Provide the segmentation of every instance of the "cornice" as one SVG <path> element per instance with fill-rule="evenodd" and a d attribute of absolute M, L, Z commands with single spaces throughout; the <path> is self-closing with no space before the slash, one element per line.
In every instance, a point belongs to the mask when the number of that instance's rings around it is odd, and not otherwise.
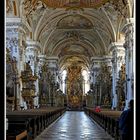
<path fill-rule="evenodd" d="M 18 28 L 21 24 L 21 18 L 6 18 L 6 27 L 7 29 L 9 25 L 11 27 L 12 25 L 12 28 Z"/>

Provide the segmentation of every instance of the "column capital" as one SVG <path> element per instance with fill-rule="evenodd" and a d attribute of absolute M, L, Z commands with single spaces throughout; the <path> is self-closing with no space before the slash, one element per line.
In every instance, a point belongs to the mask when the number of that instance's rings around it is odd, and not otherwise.
<path fill-rule="evenodd" d="M 114 49 L 119 50 L 124 50 L 123 46 L 124 42 L 112 42 L 112 47 L 113 45 Z"/>
<path fill-rule="evenodd" d="M 97 57 L 91 57 L 91 61 L 93 62 L 102 61 L 103 58 L 101 57 L 95 56 Z"/>
<path fill-rule="evenodd" d="M 102 57 L 104 58 L 102 59 L 107 60 L 112 59 L 112 56 L 110 55 L 106 55 Z"/>
<path fill-rule="evenodd" d="M 112 57 L 124 56 L 125 55 L 125 51 L 124 44 L 121 44 L 121 46 L 119 45 L 113 49 L 113 56 Z"/>
<path fill-rule="evenodd" d="M 38 55 L 38 57 L 39 61 L 43 63 L 44 64 L 46 60 L 46 55 Z"/>
<path fill-rule="evenodd" d="M 128 24 L 134 24 L 134 18 L 127 18 L 126 20 Z"/>
<path fill-rule="evenodd" d="M 37 57 L 39 61 L 39 63 L 42 67 L 45 63 L 46 61 L 46 55 L 38 55 L 38 57 Z"/>
<path fill-rule="evenodd" d="M 58 57 L 52 57 L 54 56 L 50 57 L 46 57 L 46 61 L 47 61 L 48 68 L 57 69 L 58 67 Z"/>
<path fill-rule="evenodd" d="M 38 41 L 28 40 L 27 39 L 26 44 L 28 49 L 41 50 L 41 45 Z"/>
<path fill-rule="evenodd" d="M 123 46 L 124 42 L 123 41 L 121 42 L 111 42 L 109 46 L 109 51 L 113 51 L 112 52 L 115 50 L 124 50 Z"/>
<path fill-rule="evenodd" d="M 107 55 L 109 56 L 104 56 L 104 61 L 107 65 L 107 66 L 111 67 L 112 65 L 112 60 L 113 56 Z"/>
<path fill-rule="evenodd" d="M 50 60 L 51 61 L 52 60 L 56 60 L 57 62 L 59 58 L 55 56 L 50 56 L 45 58 L 49 61 Z"/>
<path fill-rule="evenodd" d="M 110 55 L 105 55 L 101 57 L 91 57 L 91 61 L 94 62 L 104 62 L 106 60 L 112 59 L 112 56 Z"/>
<path fill-rule="evenodd" d="M 126 23 L 122 29 L 122 32 L 126 33 L 126 36 L 128 33 L 132 33 L 133 32 L 134 24 L 134 18 L 127 18 L 126 21 Z"/>

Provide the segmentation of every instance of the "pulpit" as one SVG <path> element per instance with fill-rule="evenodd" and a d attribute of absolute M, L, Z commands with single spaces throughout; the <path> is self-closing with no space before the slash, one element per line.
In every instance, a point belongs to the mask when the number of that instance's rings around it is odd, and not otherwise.
<path fill-rule="evenodd" d="M 34 97 L 36 97 L 35 92 L 35 86 L 34 82 L 37 80 L 37 76 L 32 74 L 32 71 L 28 63 L 26 63 L 26 65 L 25 70 L 21 72 L 22 86 L 23 84 L 22 92 L 22 96 L 27 105 L 28 110 L 29 109 L 34 108 Z"/>

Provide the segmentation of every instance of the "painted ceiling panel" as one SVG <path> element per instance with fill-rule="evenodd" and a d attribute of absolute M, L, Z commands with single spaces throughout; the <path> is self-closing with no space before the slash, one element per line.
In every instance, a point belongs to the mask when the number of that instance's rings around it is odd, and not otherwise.
<path fill-rule="evenodd" d="M 42 0 L 47 6 L 56 8 L 60 8 L 75 7 L 90 8 L 96 8 L 100 6 L 110 0 Z"/>
<path fill-rule="evenodd" d="M 62 19 L 58 22 L 57 27 L 61 29 L 88 29 L 93 27 L 91 22 L 86 18 L 80 15 L 70 15 Z"/>

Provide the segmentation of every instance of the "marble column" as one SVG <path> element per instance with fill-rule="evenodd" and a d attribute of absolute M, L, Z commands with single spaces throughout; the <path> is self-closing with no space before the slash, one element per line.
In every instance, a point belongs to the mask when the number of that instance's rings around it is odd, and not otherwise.
<path fill-rule="evenodd" d="M 18 81 L 17 90 L 16 88 L 17 93 L 17 97 L 18 101 L 19 101 L 18 106 L 22 106 L 23 104 L 22 98 L 21 95 L 22 83 L 20 77 L 21 72 L 23 69 L 24 56 L 25 52 L 24 51 L 26 47 L 25 43 L 26 33 L 28 32 L 28 28 L 22 22 L 21 18 L 6 18 L 6 49 L 7 47 L 10 51 L 10 54 L 13 59 L 16 60 L 16 64 L 17 72 L 16 76 Z"/>
<path fill-rule="evenodd" d="M 112 56 L 113 54 L 112 59 L 112 77 L 113 75 L 112 80 L 112 109 L 117 109 L 118 102 L 117 89 L 117 82 L 119 79 L 119 72 L 121 68 L 121 65 L 125 63 L 125 51 L 123 46 L 123 42 L 115 42 L 113 43 L 112 44 L 113 49 L 112 52 Z"/>
<path fill-rule="evenodd" d="M 106 65 L 107 63 L 107 67 L 108 66 L 110 71 L 112 71 L 112 56 L 111 55 L 107 55 L 103 57 L 104 61 L 103 61 Z"/>
<path fill-rule="evenodd" d="M 65 79 L 63 78 L 65 78 L 65 74 L 61 72 L 58 70 L 59 71 L 58 74 L 58 82 L 60 85 L 59 89 L 64 93 L 65 93 L 65 89 L 64 91 L 65 88 L 65 84 L 64 86 Z"/>
<path fill-rule="evenodd" d="M 29 40 L 27 41 L 26 42 L 27 46 L 26 50 L 26 54 L 25 58 L 26 64 L 28 61 L 30 66 L 31 66 L 33 76 L 35 73 L 35 71 L 37 67 L 37 57 L 39 53 L 40 48 L 40 44 L 38 42 L 30 40 Z"/>
<path fill-rule="evenodd" d="M 134 68 L 135 64 L 134 66 L 135 61 L 134 50 L 135 49 L 134 46 L 134 20 L 133 18 L 129 18 L 128 20 L 127 18 L 127 23 L 123 29 L 123 31 L 125 34 L 125 41 L 124 45 L 126 57 L 125 56 L 126 66 L 126 77 L 127 85 L 126 83 L 127 87 L 126 100 L 126 108 L 128 108 L 128 102 L 132 99 L 134 98 L 134 88 L 133 90 L 134 84 L 133 86 L 134 80 L 134 70 L 135 66 Z"/>
<path fill-rule="evenodd" d="M 32 72 L 33 75 L 37 75 L 39 78 L 38 72 L 39 74 L 38 61 L 39 61 L 37 55 L 38 57 L 41 46 L 38 42 L 30 40 L 29 40 L 27 41 L 26 42 L 27 46 L 26 51 L 25 60 L 26 64 L 28 61 L 30 66 L 31 66 Z M 34 84 L 35 84 L 35 93 L 36 97 L 34 99 L 34 106 L 36 107 L 38 106 L 38 102 L 39 88 L 39 84 L 38 77 L 37 79 Z"/>
<path fill-rule="evenodd" d="M 59 70 L 58 63 L 58 57 L 52 57 L 54 56 L 50 57 L 47 57 L 46 59 L 47 63 L 47 67 L 48 71 L 50 74 L 49 83 L 51 88 L 50 89 L 52 90 L 49 90 L 49 96 L 51 100 L 51 106 L 55 106 L 55 97 L 57 85 L 59 84 L 58 81 L 59 83 L 58 78 L 58 68 Z"/>
<path fill-rule="evenodd" d="M 102 61 L 102 58 L 100 57 L 93 57 L 91 58 L 92 64 L 91 71 L 91 75 L 92 79 L 91 77 L 92 80 L 91 83 L 92 81 L 94 86 L 96 82 L 96 77 L 98 76 L 101 65 Z"/>
<path fill-rule="evenodd" d="M 46 55 L 40 55 L 42 54 L 38 55 L 37 60 L 38 58 L 37 70 L 36 68 L 36 73 L 38 77 L 36 84 L 37 83 L 38 84 L 37 87 L 37 94 L 38 92 L 37 96 L 38 95 L 35 99 L 35 105 L 38 106 L 39 106 L 40 102 L 39 104 L 39 100 L 42 100 L 39 98 L 41 98 L 40 94 L 42 93 L 39 93 L 39 87 L 41 88 L 39 85 L 39 78 L 40 80 L 44 80 L 41 78 L 44 78 L 40 76 L 42 75 L 43 77 L 43 73 L 42 68 L 45 64 L 46 62 Z M 43 89 L 40 90 L 40 91 L 43 90 Z M 43 83 L 42 82 L 42 84 L 43 84 Z"/>
<path fill-rule="evenodd" d="M 93 80 L 92 78 L 93 82 L 92 80 L 93 86 L 93 95 L 94 93 L 93 98 L 93 104 L 92 102 L 93 106 L 96 106 L 99 102 L 100 99 L 98 98 L 101 97 L 100 94 L 101 96 L 101 87 L 99 82 L 98 84 L 97 78 L 99 74 L 101 66 L 101 64 L 104 60 L 103 61 L 103 57 L 92 57 L 91 61 L 92 59 L 92 71 L 91 72 L 92 76 Z M 96 92 L 96 96 L 95 94 Z M 97 97 L 98 95 L 99 97 Z"/>
<path fill-rule="evenodd" d="M 40 73 L 38 72 L 42 73 L 42 67 L 46 62 L 46 55 L 43 55 L 39 54 L 37 58 L 38 59 L 37 72 Z M 40 78 L 40 77 L 39 76 L 39 78 Z"/>
<path fill-rule="evenodd" d="M 19 58 L 20 64 L 18 70 L 21 77 L 21 70 L 22 71 L 24 71 L 25 57 L 26 53 L 25 55 L 26 51 L 25 53 L 26 47 L 26 34 L 27 30 L 24 29 L 22 23 L 19 29 Z M 24 107 L 25 103 L 24 104 L 24 99 L 22 97 L 22 92 L 21 94 L 23 86 L 22 85 L 22 81 L 20 77 L 19 83 L 20 81 L 20 107 Z"/>

